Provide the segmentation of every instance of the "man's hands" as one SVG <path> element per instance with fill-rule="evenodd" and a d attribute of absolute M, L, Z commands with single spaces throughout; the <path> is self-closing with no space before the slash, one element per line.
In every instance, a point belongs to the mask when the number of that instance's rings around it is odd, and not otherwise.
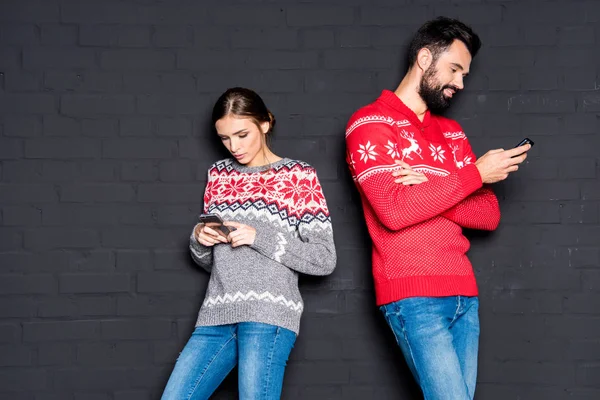
<path fill-rule="evenodd" d="M 518 170 L 518 165 L 522 163 L 527 157 L 527 152 L 531 147 L 531 145 L 527 144 L 522 146 L 508 150 L 498 149 L 490 150 L 476 161 L 475 164 L 479 171 L 483 183 L 495 183 L 506 179 L 510 173 Z"/>
<path fill-rule="evenodd" d="M 525 145 L 508 150 L 500 149 L 494 149 L 489 151 L 477 160 L 475 164 L 479 171 L 483 183 L 495 183 L 506 179 L 510 173 L 518 170 L 518 165 L 522 163 L 527 157 L 527 152 L 531 147 L 530 143 Z M 400 165 L 403 169 L 394 171 L 392 174 L 395 178 L 395 183 L 400 183 L 404 185 L 412 185 L 419 184 L 429 181 L 424 174 L 414 171 L 410 165 L 400 160 L 395 160 L 396 164 Z"/>
<path fill-rule="evenodd" d="M 220 234 L 215 230 L 208 227 L 203 224 L 196 225 L 194 232 L 194 236 L 199 243 L 207 247 L 211 247 L 219 243 L 231 243 L 232 247 L 237 247 L 243 245 L 253 245 L 256 235 L 256 231 L 253 227 L 232 221 L 228 221 L 223 224 L 237 228 L 226 237 Z"/>
<path fill-rule="evenodd" d="M 428 181 L 427 177 L 424 174 L 414 171 L 410 165 L 400 160 L 395 160 L 395 163 L 401 166 L 403 168 L 400 170 L 396 170 L 391 174 L 396 178 L 394 183 L 400 183 L 404 185 L 411 185 L 423 183 Z"/>

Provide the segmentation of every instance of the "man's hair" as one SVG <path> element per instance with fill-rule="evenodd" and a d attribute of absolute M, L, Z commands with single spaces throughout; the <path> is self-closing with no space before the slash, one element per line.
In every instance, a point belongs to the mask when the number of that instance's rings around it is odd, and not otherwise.
<path fill-rule="evenodd" d="M 416 33 L 409 44 L 408 53 L 408 66 L 410 70 L 416 61 L 418 52 L 423 48 L 429 49 L 433 56 L 433 62 L 437 61 L 439 55 L 448 49 L 455 40 L 459 40 L 464 43 L 470 53 L 473 59 L 481 47 L 481 41 L 478 35 L 467 25 L 455 19 L 444 17 L 439 17 L 423 24 Z"/>

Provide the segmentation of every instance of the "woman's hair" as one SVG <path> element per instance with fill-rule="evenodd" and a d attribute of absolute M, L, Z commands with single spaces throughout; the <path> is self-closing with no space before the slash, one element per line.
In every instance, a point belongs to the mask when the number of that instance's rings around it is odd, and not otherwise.
<path fill-rule="evenodd" d="M 464 43 L 473 58 L 475 57 L 481 46 L 481 41 L 477 34 L 467 25 L 455 19 L 444 17 L 439 17 L 435 19 L 427 22 L 419 29 L 410 42 L 407 56 L 409 70 L 413 66 L 417 58 L 417 55 L 420 49 L 427 48 L 432 52 L 434 63 L 442 52 L 447 50 L 455 40 L 459 40 Z"/>
<path fill-rule="evenodd" d="M 235 116 L 246 117 L 250 118 L 260 130 L 260 123 L 269 122 L 269 129 L 266 133 L 270 132 L 275 127 L 275 117 L 267 108 L 261 97 L 255 91 L 245 88 L 235 87 L 229 89 L 221 95 L 214 105 L 212 116 L 213 124 L 222 118 L 230 114 Z"/>

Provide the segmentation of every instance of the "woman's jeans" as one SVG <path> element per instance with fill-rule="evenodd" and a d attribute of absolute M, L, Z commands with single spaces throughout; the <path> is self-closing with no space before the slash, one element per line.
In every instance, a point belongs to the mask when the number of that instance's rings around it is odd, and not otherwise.
<path fill-rule="evenodd" d="M 238 371 L 239 400 L 263 400 L 279 399 L 281 395 L 285 366 L 296 339 L 296 334 L 288 329 L 261 323 L 245 322 L 234 324 L 215 326 L 201 326 L 197 327 L 179 357 L 162 396 L 162 400 L 199 400 L 208 399 L 232 369 L 239 363 Z"/>
<path fill-rule="evenodd" d="M 387 322 L 391 328 L 413 375 L 422 389 L 425 400 L 473 400 L 477 374 L 477 361 L 479 332 L 478 297 L 451 296 L 438 298 L 430 297 L 422 297 L 408 298 L 381 306 L 380 310 L 384 313 Z"/>

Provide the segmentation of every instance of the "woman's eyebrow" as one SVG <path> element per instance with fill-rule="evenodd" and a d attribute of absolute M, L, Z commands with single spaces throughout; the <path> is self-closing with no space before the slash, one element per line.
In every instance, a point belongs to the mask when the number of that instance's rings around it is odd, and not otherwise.
<path fill-rule="evenodd" d="M 224 137 L 236 135 L 240 135 L 239 134 L 247 132 L 247 130 L 246 129 L 242 129 L 240 130 L 235 132 L 230 135 L 223 135 L 219 134 L 220 137 Z"/>

